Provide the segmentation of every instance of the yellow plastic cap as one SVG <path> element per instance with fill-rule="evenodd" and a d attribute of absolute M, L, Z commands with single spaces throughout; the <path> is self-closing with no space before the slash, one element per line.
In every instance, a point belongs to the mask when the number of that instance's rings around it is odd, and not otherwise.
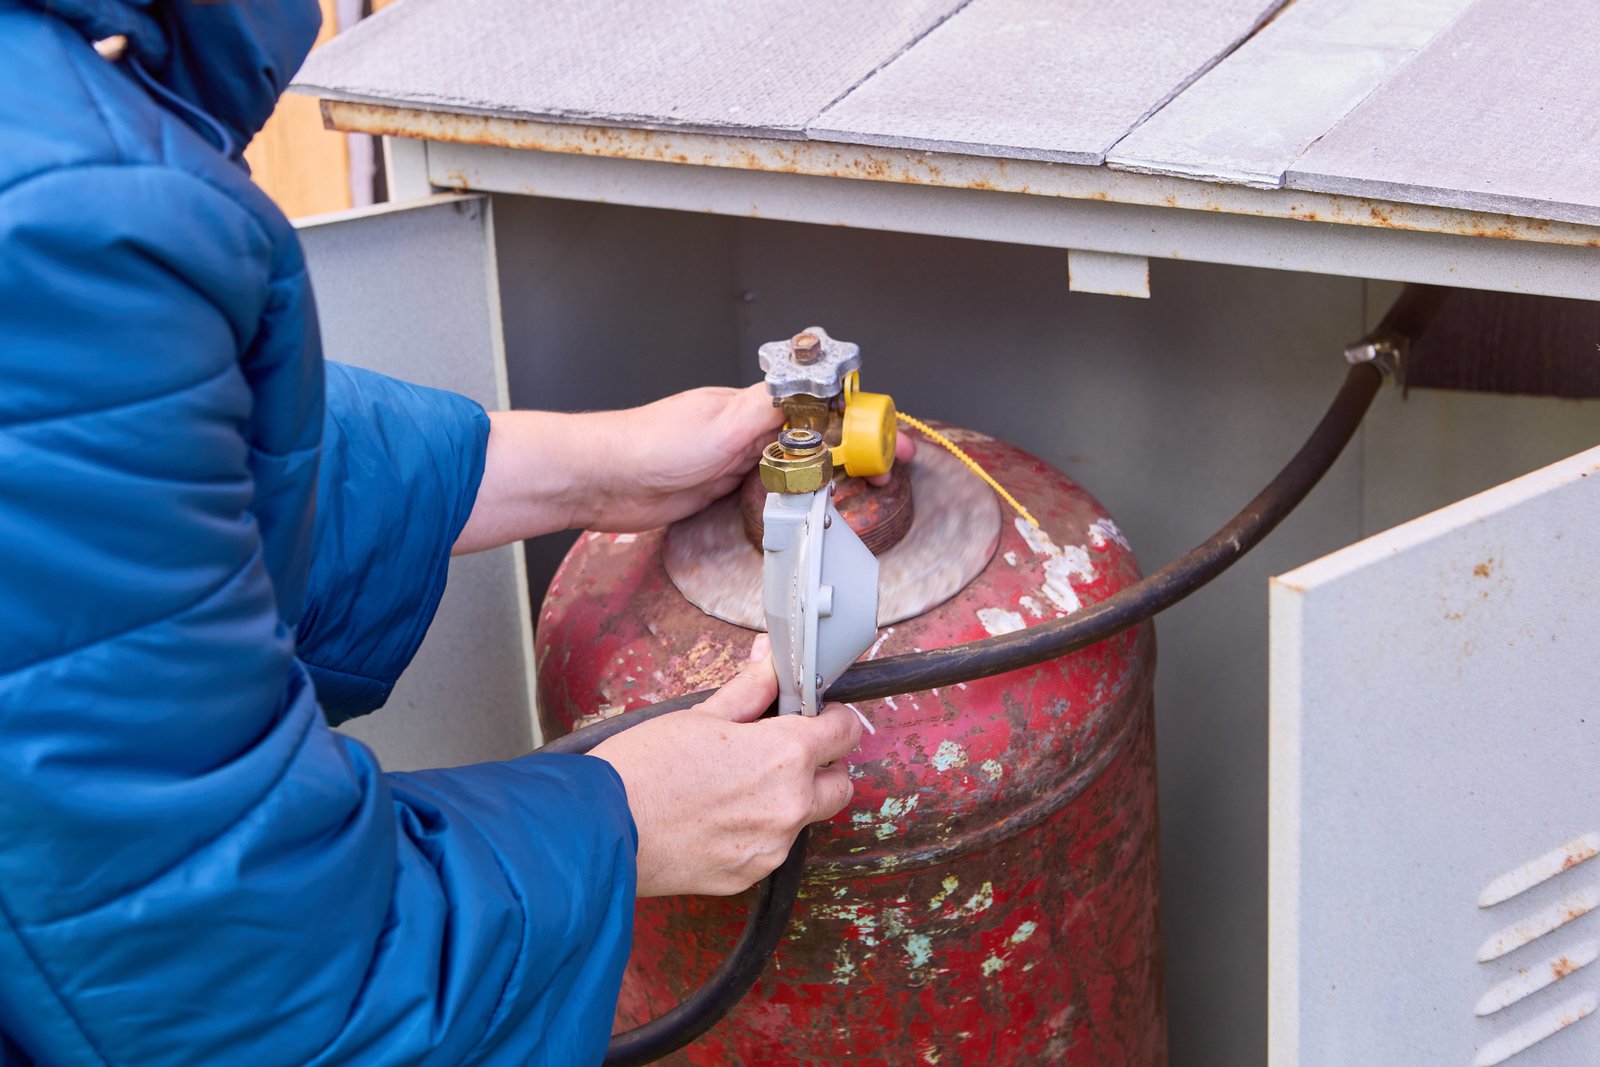
<path fill-rule="evenodd" d="M 889 395 L 856 391 L 849 394 L 843 414 L 841 444 L 833 449 L 833 461 L 853 477 L 866 477 L 888 473 L 894 464 L 898 419 L 893 400 Z"/>

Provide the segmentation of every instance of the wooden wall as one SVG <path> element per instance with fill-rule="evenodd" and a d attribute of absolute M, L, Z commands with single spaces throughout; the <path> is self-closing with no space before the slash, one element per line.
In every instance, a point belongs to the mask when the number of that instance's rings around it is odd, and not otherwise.
<path fill-rule="evenodd" d="M 269 122 L 245 152 L 256 181 L 291 218 L 343 210 L 353 206 L 349 142 L 345 134 L 324 129 L 317 100 L 309 97 L 291 94 L 284 97 Z M 331 38 L 340 28 L 335 0 L 320 0 L 324 22 L 317 44 Z M 373 11 L 386 7 L 391 0 L 372 0 Z"/>

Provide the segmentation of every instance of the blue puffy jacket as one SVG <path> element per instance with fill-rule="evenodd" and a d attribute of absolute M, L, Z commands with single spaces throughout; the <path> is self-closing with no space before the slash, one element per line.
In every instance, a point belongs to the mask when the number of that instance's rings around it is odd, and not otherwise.
<path fill-rule="evenodd" d="M 605 762 L 586 757 L 536 757 L 444 771 L 385 775 L 363 745 L 329 731 L 322 714 L 366 711 L 382 702 L 424 634 L 444 584 L 449 550 L 473 503 L 486 449 L 487 417 L 468 400 L 322 362 L 311 294 L 295 234 L 236 161 L 315 35 L 315 0 L 0 0 L 0 1064 L 584 1064 L 601 1056 L 629 943 L 636 839 L 620 780 Z M 89 42 L 121 32 L 133 45 L 121 62 L 99 58 Z"/>

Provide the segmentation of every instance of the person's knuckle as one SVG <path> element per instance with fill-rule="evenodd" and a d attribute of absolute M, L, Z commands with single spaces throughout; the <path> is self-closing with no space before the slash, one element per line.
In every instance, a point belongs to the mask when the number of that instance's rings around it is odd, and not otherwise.
<path fill-rule="evenodd" d="M 813 807 L 813 797 L 810 791 L 796 789 L 787 791 L 775 810 L 778 822 L 778 831 L 780 836 L 791 836 L 810 821 Z"/>
<path fill-rule="evenodd" d="M 788 730 L 783 732 L 774 749 L 774 755 L 779 769 L 794 767 L 805 767 L 808 761 L 813 758 L 813 746 L 809 738 L 799 730 Z"/>
<path fill-rule="evenodd" d="M 763 853 L 758 859 L 759 875 L 754 881 L 758 881 L 770 875 L 780 867 L 787 858 L 792 837 L 777 843 L 772 848 Z"/>
<path fill-rule="evenodd" d="M 836 810 L 842 809 L 848 806 L 853 799 L 855 790 L 854 781 L 847 775 L 840 776 L 837 792 L 838 804 Z"/>
<path fill-rule="evenodd" d="M 842 723 L 843 738 L 852 749 L 859 743 L 863 733 L 863 727 L 859 718 L 854 714 L 841 706 L 838 720 Z"/>
<path fill-rule="evenodd" d="M 823 818 L 831 818 L 846 807 L 853 795 L 853 786 L 847 778 L 830 780 L 821 791 L 820 802 L 818 806 Z"/>
<path fill-rule="evenodd" d="M 727 897 L 736 895 L 744 891 L 751 883 L 747 882 L 743 876 L 732 873 L 725 873 L 712 880 L 711 884 L 707 886 L 708 895 Z"/>

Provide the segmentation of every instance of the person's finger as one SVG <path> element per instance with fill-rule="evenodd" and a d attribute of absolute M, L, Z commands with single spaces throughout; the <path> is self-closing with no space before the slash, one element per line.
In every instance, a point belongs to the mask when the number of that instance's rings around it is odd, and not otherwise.
<path fill-rule="evenodd" d="M 752 643 L 749 655 L 750 661 L 757 661 L 770 657 L 770 636 L 765 633 L 759 633 Z"/>
<path fill-rule="evenodd" d="M 821 822 L 833 817 L 849 804 L 853 796 L 853 783 L 844 764 L 838 764 L 817 771 L 814 780 L 813 804 L 808 822 Z"/>
<path fill-rule="evenodd" d="M 917 446 L 916 439 L 903 431 L 897 431 L 895 454 L 896 461 L 901 463 L 908 462 L 916 456 Z"/>
<path fill-rule="evenodd" d="M 740 426 L 745 430 L 744 436 L 769 435 L 784 423 L 785 416 L 781 407 L 774 406 L 764 380 L 737 391 L 731 406 Z"/>
<path fill-rule="evenodd" d="M 732 722 L 752 722 L 759 718 L 777 698 L 777 681 L 775 668 L 769 654 L 760 659 L 749 662 L 735 677 L 699 706 L 703 710 Z"/>
<path fill-rule="evenodd" d="M 718 500 L 740 488 L 744 480 L 744 473 L 735 473 L 715 478 L 705 490 L 704 498 L 708 502 Z"/>
<path fill-rule="evenodd" d="M 917 447 L 915 439 L 903 431 L 897 431 L 895 450 L 895 462 L 900 463 L 907 463 L 915 457 Z M 890 480 L 890 474 L 868 476 L 867 481 L 874 486 L 882 487 L 888 484 Z"/>
<path fill-rule="evenodd" d="M 807 740 L 811 747 L 814 763 L 818 766 L 829 764 L 843 757 L 856 748 L 862 735 L 861 721 L 842 704 L 829 704 L 807 723 Z"/>

